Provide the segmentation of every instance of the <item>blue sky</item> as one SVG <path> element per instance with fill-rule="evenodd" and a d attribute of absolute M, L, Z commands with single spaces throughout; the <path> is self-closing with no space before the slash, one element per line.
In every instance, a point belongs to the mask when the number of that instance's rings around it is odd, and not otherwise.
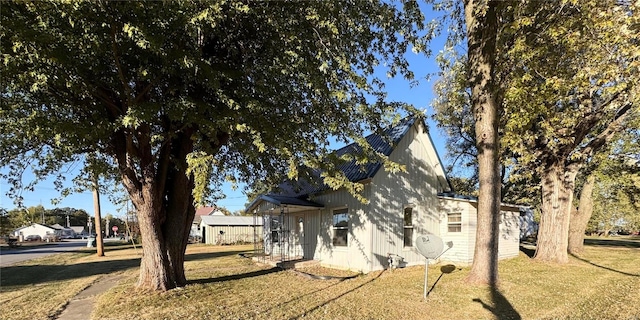
<path fill-rule="evenodd" d="M 417 86 L 411 87 L 410 83 L 400 77 L 386 80 L 386 87 L 389 101 L 399 101 L 412 104 L 417 108 L 425 111 L 430 116 L 434 113 L 430 106 L 433 99 L 433 89 L 434 79 L 428 81 L 424 78 L 427 74 L 437 72 L 437 66 L 433 58 L 428 58 L 421 54 L 416 54 L 409 52 L 407 54 L 411 67 L 419 81 Z M 41 205 L 48 209 L 59 207 L 70 207 L 78 209 L 83 209 L 92 215 L 94 215 L 92 193 L 88 192 L 70 195 L 56 205 L 51 204 L 52 199 L 59 197 L 58 193 L 54 188 L 53 181 L 45 181 L 37 185 L 33 192 L 26 191 L 22 193 L 25 207 Z M 217 205 L 226 208 L 232 212 L 243 209 L 247 201 L 242 192 L 242 184 L 234 191 L 228 184 L 223 187 L 226 198 L 218 201 Z M 430 133 L 441 159 L 446 162 L 445 138 L 432 120 L 428 121 Z M 116 216 L 124 215 L 124 210 L 119 209 L 110 201 L 106 195 L 101 195 L 101 211 L 103 216 L 110 213 Z M 12 200 L 5 195 L 9 188 L 6 180 L 0 178 L 0 208 L 11 209 L 15 207 Z M 439 46 L 435 45 L 431 47 L 434 52 L 439 52 Z M 30 178 L 27 174 L 24 180 L 26 184 Z M 6 173 L 7 169 L 2 168 L 0 172 Z"/>

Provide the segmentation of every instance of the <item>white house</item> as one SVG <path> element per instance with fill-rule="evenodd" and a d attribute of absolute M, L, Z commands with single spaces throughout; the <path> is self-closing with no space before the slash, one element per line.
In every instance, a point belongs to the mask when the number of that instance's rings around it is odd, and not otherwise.
<path fill-rule="evenodd" d="M 33 225 L 23 227 L 18 229 L 14 230 L 13 234 L 20 239 L 23 239 L 30 235 L 37 235 L 43 238 L 48 234 L 55 234 L 56 229 L 52 228 L 48 226 L 36 223 L 31 224 Z"/>
<path fill-rule="evenodd" d="M 225 244 L 251 243 L 262 240 L 262 219 L 258 220 L 256 217 L 248 216 L 236 216 L 214 215 L 203 215 L 201 218 L 200 229 L 203 243 L 220 245 Z"/>
<path fill-rule="evenodd" d="M 406 118 L 385 133 L 385 138 L 377 135 L 371 135 L 365 138 L 375 150 L 389 157 L 392 161 L 406 166 L 406 172 L 389 173 L 378 163 L 363 165 L 353 162 L 344 164 L 340 168 L 351 181 L 365 184 L 363 195 L 369 200 L 364 204 L 342 189 L 334 191 L 325 186 L 314 187 L 309 183 L 302 183 L 295 186 L 283 184 L 279 193 L 259 196 L 247 207 L 247 211 L 262 218 L 264 226 L 264 239 L 262 251 L 268 256 L 284 260 L 301 258 L 317 260 L 324 266 L 367 272 L 387 268 L 389 254 L 400 255 L 406 265 L 424 264 L 424 259 L 414 247 L 416 236 L 423 234 L 437 235 L 445 241 L 453 241 L 453 248 L 444 254 L 441 259 L 464 264 L 472 262 L 476 229 L 477 205 L 474 200 L 452 196 L 453 192 L 424 122 L 411 118 Z M 501 214 L 499 253 L 501 259 L 517 256 L 519 251 L 518 206 L 503 205 Z M 352 144 L 336 151 L 337 155 L 360 152 L 359 146 Z"/>

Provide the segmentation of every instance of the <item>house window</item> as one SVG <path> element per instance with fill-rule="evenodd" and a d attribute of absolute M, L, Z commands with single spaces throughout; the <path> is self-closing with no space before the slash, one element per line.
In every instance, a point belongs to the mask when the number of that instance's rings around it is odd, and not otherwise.
<path fill-rule="evenodd" d="M 460 213 L 449 213 L 447 218 L 448 224 L 448 232 L 461 232 L 462 219 L 461 218 L 462 214 Z"/>
<path fill-rule="evenodd" d="M 412 207 L 408 207 L 404 209 L 404 220 L 403 224 L 404 232 L 404 247 L 412 247 L 413 245 L 413 234 L 412 213 L 413 209 Z"/>
<path fill-rule="evenodd" d="M 281 226 L 279 221 L 279 217 L 275 216 L 271 216 L 270 224 L 271 234 L 271 239 L 272 243 L 278 243 L 279 241 L 279 234 L 280 228 Z"/>
<path fill-rule="evenodd" d="M 347 247 L 348 231 L 348 208 L 333 210 L 333 246 L 342 246 Z"/>

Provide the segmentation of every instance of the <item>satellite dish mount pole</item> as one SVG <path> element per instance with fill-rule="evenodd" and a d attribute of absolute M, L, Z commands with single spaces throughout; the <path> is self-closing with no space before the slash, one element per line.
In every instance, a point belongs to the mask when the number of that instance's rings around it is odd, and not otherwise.
<path fill-rule="evenodd" d="M 427 295 L 428 279 L 428 270 L 429 258 L 426 258 L 425 256 L 425 267 L 424 284 L 423 295 L 423 299 L 426 299 Z"/>

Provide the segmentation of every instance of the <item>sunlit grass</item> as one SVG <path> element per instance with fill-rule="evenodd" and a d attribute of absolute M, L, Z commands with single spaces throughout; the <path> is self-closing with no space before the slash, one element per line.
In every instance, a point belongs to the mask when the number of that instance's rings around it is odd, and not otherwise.
<path fill-rule="evenodd" d="M 458 266 L 430 265 L 428 281 L 430 292 L 426 301 L 422 299 L 424 266 L 368 273 L 364 275 L 316 267 L 304 268 L 306 273 L 346 277 L 350 279 L 315 280 L 292 271 L 281 271 L 265 265 L 260 265 L 237 254 L 251 250 L 252 246 L 224 246 L 191 245 L 188 249 L 185 269 L 189 283 L 186 287 L 163 293 L 149 293 L 135 289 L 140 250 L 125 249 L 108 252 L 107 257 L 100 258 L 90 254 L 65 254 L 30 262 L 25 266 L 11 267 L 8 271 L 17 279 L 4 281 L 6 267 L 2 269 L 2 286 L 0 293 L 1 319 L 46 319 L 57 313 L 72 296 L 100 277 L 115 272 L 122 278 L 121 282 L 99 298 L 91 319 L 382 319 L 635 319 L 640 317 L 640 247 L 599 245 L 587 246 L 583 254 L 570 258 L 570 264 L 563 265 L 535 262 L 522 253 L 518 258 L 499 262 L 500 280 L 498 288 L 468 286 L 464 280 L 470 268 Z M 15 272 L 20 268 L 34 274 L 38 270 L 45 270 L 46 276 L 37 275 L 30 285 L 27 276 Z M 83 268 L 99 269 L 95 272 L 82 273 Z"/>

